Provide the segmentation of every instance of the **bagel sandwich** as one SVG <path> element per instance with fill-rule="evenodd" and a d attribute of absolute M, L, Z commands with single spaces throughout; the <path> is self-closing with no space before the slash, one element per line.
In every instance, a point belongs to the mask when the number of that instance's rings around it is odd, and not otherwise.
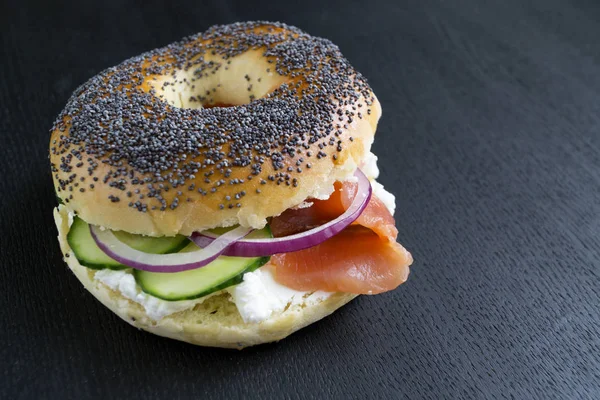
<path fill-rule="evenodd" d="M 260 21 L 215 26 L 201 33 L 130 59 L 93 77 L 75 91 L 51 129 L 50 164 L 59 205 L 54 211 L 60 246 L 65 262 L 88 291 L 127 323 L 152 333 L 203 346 L 240 348 L 278 340 L 328 315 L 360 294 L 376 294 L 393 290 L 407 279 L 412 257 L 398 242 L 394 218 L 395 198 L 378 181 L 377 158 L 370 150 L 382 108 L 365 78 L 352 67 L 333 43 L 284 24 Z"/>

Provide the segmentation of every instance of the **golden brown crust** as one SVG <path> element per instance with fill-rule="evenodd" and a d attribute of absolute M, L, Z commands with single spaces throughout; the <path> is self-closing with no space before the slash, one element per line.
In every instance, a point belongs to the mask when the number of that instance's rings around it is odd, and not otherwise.
<path fill-rule="evenodd" d="M 265 43 L 238 53 L 220 53 L 228 50 L 217 47 L 216 55 L 207 50 L 216 43 L 223 47 L 228 35 L 235 38 L 241 28 L 217 27 L 205 34 L 128 61 L 121 66 L 104 72 L 78 91 L 56 123 L 51 136 L 50 153 L 55 189 L 68 208 L 76 212 L 87 222 L 113 229 L 155 236 L 185 234 L 213 227 L 237 224 L 261 228 L 269 217 L 274 216 L 310 197 L 327 196 L 333 189 L 333 182 L 350 177 L 370 147 L 381 112 L 379 103 L 360 75 L 350 68 L 335 46 L 285 25 L 260 23 L 243 26 L 244 41 L 249 34 L 260 36 Z M 106 135 L 105 142 L 113 140 L 118 144 L 130 133 L 144 135 L 144 131 L 118 131 L 129 121 L 112 105 L 119 100 L 126 106 L 138 106 L 140 102 L 150 101 L 144 117 L 157 126 L 174 116 L 177 129 L 186 122 L 197 123 L 200 129 L 210 121 L 229 121 L 241 113 L 260 114 L 260 123 L 270 119 L 268 107 L 274 113 L 282 110 L 273 107 L 283 101 L 302 101 L 317 82 L 328 82 L 310 62 L 300 68 L 280 67 L 289 50 L 275 50 L 274 44 L 293 44 L 303 50 L 310 42 L 312 51 L 324 45 L 328 50 L 318 68 L 336 68 L 351 75 L 336 83 L 344 89 L 322 90 L 316 101 L 325 102 L 323 95 L 341 96 L 319 110 L 328 113 L 330 132 L 323 127 L 306 127 L 307 133 L 285 131 L 285 121 L 277 121 L 287 142 L 278 143 L 257 132 L 258 152 L 247 136 L 237 141 L 230 130 L 226 135 L 229 141 L 218 146 L 211 142 L 205 148 L 218 147 L 230 165 L 219 168 L 218 162 L 208 160 L 211 155 L 201 152 L 176 162 L 180 168 L 196 161 L 201 166 L 196 173 L 185 175 L 184 184 L 177 186 L 167 181 L 154 181 L 157 169 L 146 171 L 133 154 L 154 138 L 141 138 L 117 162 L 109 159 L 121 149 L 96 144 L 99 136 Z M 248 142 L 250 165 L 234 165 L 237 155 L 229 156 Z M 130 91 L 121 98 L 105 87 L 118 77 L 124 84 L 117 88 Z M 234 104 L 228 110 L 194 109 L 210 103 Z M 94 112 L 88 104 L 100 104 L 113 95 L 117 97 Z M 285 154 L 283 149 L 295 140 L 300 140 L 291 154 Z M 106 108 L 110 110 L 110 118 L 94 120 Z M 249 94 L 265 101 L 247 103 Z M 253 166 L 258 157 L 262 158 L 257 174 Z M 317 128 L 321 130 L 311 143 L 311 132 Z M 195 93 L 212 93 L 201 101 Z M 204 68 L 205 72 L 198 75 L 196 68 Z M 124 123 L 114 125 L 118 116 Z M 266 57 L 265 48 L 272 52 Z M 90 136 L 95 145 L 89 145 Z"/>
<path fill-rule="evenodd" d="M 149 318 L 142 306 L 126 298 L 119 292 L 113 290 L 94 278 L 95 271 L 80 265 L 67 243 L 66 236 L 69 230 L 66 211 L 63 207 L 54 211 L 54 215 L 58 230 L 58 237 L 62 253 L 70 256 L 64 258 L 69 267 L 84 286 L 90 292 L 103 304 L 125 321 L 133 326 L 157 335 L 167 337 L 197 345 L 205 346 L 241 349 L 245 347 L 281 340 L 296 331 L 330 314 L 356 297 L 352 294 L 337 293 L 318 303 L 291 306 L 285 311 L 261 323 L 244 323 L 234 304 L 230 302 L 226 293 L 212 297 L 192 309 L 170 315 L 157 322 Z"/>

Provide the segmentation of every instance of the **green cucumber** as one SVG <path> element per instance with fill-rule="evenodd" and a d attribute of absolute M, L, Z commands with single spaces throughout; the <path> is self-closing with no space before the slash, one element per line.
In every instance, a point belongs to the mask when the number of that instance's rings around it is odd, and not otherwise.
<path fill-rule="evenodd" d="M 265 264 L 271 257 L 253 257 L 249 258 L 239 257 L 220 256 L 208 265 L 197 269 L 174 273 L 157 273 L 138 270 L 133 271 L 137 283 L 143 291 L 156 297 L 169 301 L 184 300 L 199 298 L 242 282 L 244 273 L 253 271 Z M 266 228 L 262 230 L 252 232 L 248 238 L 267 238 L 272 237 L 270 230 Z M 191 242 L 182 252 L 198 250 L 198 246 Z"/>
<path fill-rule="evenodd" d="M 114 260 L 105 254 L 96 244 L 91 235 L 88 224 L 79 217 L 74 217 L 71 227 L 67 236 L 67 240 L 69 244 L 80 264 L 92 269 L 124 269 L 128 267 Z M 152 237 L 127 233 L 120 231 L 114 231 L 115 235 L 118 239 L 137 250 L 154 254 L 161 254 L 174 253 L 179 251 L 190 242 L 185 236 L 180 235 L 172 237 Z"/>

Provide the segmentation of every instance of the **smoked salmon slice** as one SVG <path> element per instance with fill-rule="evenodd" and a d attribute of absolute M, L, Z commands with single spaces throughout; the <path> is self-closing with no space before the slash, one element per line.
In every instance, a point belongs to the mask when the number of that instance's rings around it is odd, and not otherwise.
<path fill-rule="evenodd" d="M 360 226 L 350 226 L 337 235 L 316 246 L 296 252 L 280 254 L 272 256 L 270 263 L 275 266 L 275 279 L 280 283 L 291 288 L 304 291 L 319 290 L 360 294 L 376 294 L 394 289 L 407 279 L 412 258 L 408 252 L 398 243 L 383 240 L 371 230 Z"/>
<path fill-rule="evenodd" d="M 328 200 L 310 200 L 314 205 L 304 208 L 287 210 L 279 216 L 272 219 L 270 225 L 271 231 L 275 237 L 282 237 L 305 231 L 319 226 L 340 216 L 350 205 L 356 194 L 357 184 L 352 182 L 336 182 L 334 191 Z M 396 240 L 398 232 L 395 226 L 395 220 L 382 201 L 373 194 L 368 204 L 359 217 L 353 224 L 363 226 L 372 230 L 385 240 Z"/>
<path fill-rule="evenodd" d="M 269 263 L 275 267 L 275 277 L 278 282 L 293 289 L 305 291 L 316 290 L 362 294 L 376 294 L 394 289 L 407 279 L 412 258 L 409 252 L 395 241 L 398 233 L 393 216 L 381 201 L 373 194 L 369 203 L 359 218 L 351 225 L 335 236 L 316 246 L 300 251 L 274 255 Z M 309 208 L 291 209 L 272 219 L 270 226 L 272 232 L 275 237 L 285 236 L 307 230 L 327 222 L 341 215 L 351 203 L 356 193 L 357 184 L 350 182 L 336 183 L 336 189 L 328 200 L 310 200 L 314 204 Z"/>

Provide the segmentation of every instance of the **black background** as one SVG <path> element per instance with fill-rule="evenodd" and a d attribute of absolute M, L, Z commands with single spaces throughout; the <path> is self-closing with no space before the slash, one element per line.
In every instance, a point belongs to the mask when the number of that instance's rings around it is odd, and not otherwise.
<path fill-rule="evenodd" d="M 237 397 L 290 398 L 318 397 L 493 398 L 600 398 L 600 33 L 600 3 L 594 0 L 480 1 L 323 1 L 253 3 L 247 1 L 177 2 L 126 1 L 102 2 L 4 2 L 0 11 L 0 139 L 1 143 L 0 362 L 0 398 L 172 398 Z M 332 316 L 297 333 L 281 343 L 266 345 L 240 352 L 195 347 L 137 331 L 121 321 L 86 292 L 62 262 L 52 218 L 55 203 L 47 158 L 49 129 L 71 92 L 89 77 L 129 57 L 169 43 L 215 24 L 254 19 L 280 20 L 336 42 L 355 67 L 368 77 L 384 109 L 373 151 L 380 156 L 381 182 L 397 196 L 399 239 L 416 257 L 410 280 L 394 292 L 372 297 L 361 297 Z"/>

